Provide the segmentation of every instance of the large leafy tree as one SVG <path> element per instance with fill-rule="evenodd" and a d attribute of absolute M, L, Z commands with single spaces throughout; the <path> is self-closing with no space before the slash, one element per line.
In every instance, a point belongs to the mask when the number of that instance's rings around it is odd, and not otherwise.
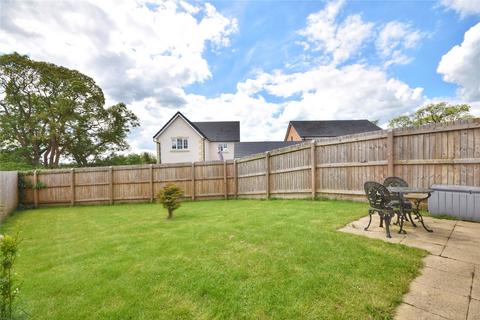
<path fill-rule="evenodd" d="M 470 106 L 466 104 L 461 104 L 451 105 L 444 102 L 434 103 L 423 106 L 414 113 L 409 115 L 404 115 L 396 117 L 389 121 L 389 127 L 393 128 L 400 127 L 405 127 L 418 126 L 431 123 L 439 123 L 463 119 L 467 119 L 473 117 L 470 113 Z"/>
<path fill-rule="evenodd" d="M 26 56 L 15 53 L 0 56 L 0 149 L 18 151 L 26 162 L 35 165 L 42 164 L 49 167 L 57 167 L 61 158 L 72 157 L 79 165 L 84 165 L 105 153 L 128 149 L 126 137 L 131 128 L 138 126 L 138 118 L 122 103 L 106 108 L 103 92 L 93 79 L 75 70 L 72 70 L 49 63 L 31 60 Z"/>

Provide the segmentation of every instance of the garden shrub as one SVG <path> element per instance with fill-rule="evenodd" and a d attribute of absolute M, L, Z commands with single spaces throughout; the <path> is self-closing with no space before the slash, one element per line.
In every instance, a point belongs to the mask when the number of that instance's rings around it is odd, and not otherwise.
<path fill-rule="evenodd" d="M 157 196 L 157 200 L 167 209 L 168 213 L 168 219 L 171 219 L 173 216 L 173 211 L 180 207 L 180 199 L 184 193 L 182 189 L 177 186 L 173 184 L 168 184 L 162 189 L 158 192 Z"/>
<path fill-rule="evenodd" d="M 24 172 L 19 172 L 18 175 L 18 181 L 19 203 L 19 207 L 20 209 L 24 209 L 29 207 L 33 207 L 33 204 L 29 206 L 27 206 L 25 202 L 26 200 L 26 193 L 28 189 L 36 190 L 34 189 L 40 190 L 46 188 L 47 186 L 46 184 L 40 181 L 38 181 L 35 185 L 29 180 L 25 178 L 26 176 L 34 174 L 33 173 L 33 171 L 26 171 Z M 37 172 L 41 172 L 38 169 Z"/>
<path fill-rule="evenodd" d="M 15 274 L 13 271 L 14 263 L 17 257 L 18 245 L 19 244 L 18 237 L 14 237 L 6 235 L 4 237 L 0 236 L 0 309 L 0 320 L 9 320 L 13 318 L 13 311 L 14 301 L 19 292 L 19 288 L 15 286 L 16 284 Z"/>

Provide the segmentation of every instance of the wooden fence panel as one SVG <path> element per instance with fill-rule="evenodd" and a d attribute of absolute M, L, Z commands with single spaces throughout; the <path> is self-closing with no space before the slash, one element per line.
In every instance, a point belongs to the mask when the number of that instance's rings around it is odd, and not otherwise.
<path fill-rule="evenodd" d="M 206 162 L 96 168 L 39 171 L 24 177 L 32 185 L 40 184 L 46 187 L 26 189 L 25 203 L 42 205 L 53 204 L 113 203 L 123 201 L 152 201 L 152 196 L 168 183 L 174 183 L 184 190 L 186 199 L 235 198 L 306 197 L 325 196 L 352 199 L 363 199 L 363 183 L 370 180 L 380 182 L 390 175 L 400 176 L 413 186 L 426 187 L 436 184 L 448 184 L 480 186 L 480 118 L 443 124 L 433 124 L 420 127 L 378 131 L 338 137 L 319 139 L 313 144 L 309 142 L 235 160 Z"/>
<path fill-rule="evenodd" d="M 478 128 L 478 119 L 470 121 L 459 121 L 453 124 L 454 129 L 447 125 L 426 126 L 421 129 L 402 129 L 396 130 L 395 143 L 395 175 L 402 176 L 411 186 L 427 187 L 433 184 L 448 184 L 478 186 L 479 182 L 477 178 L 480 152 L 476 152 L 480 146 L 480 128 Z"/>
<path fill-rule="evenodd" d="M 387 175 L 388 163 L 387 159 L 389 154 L 387 136 L 384 131 L 367 133 L 331 139 L 322 139 L 317 143 L 316 154 L 316 161 L 317 171 L 316 184 L 317 192 L 323 195 L 340 194 L 357 194 L 362 192 L 364 182 L 368 180 L 380 181 Z"/>
<path fill-rule="evenodd" d="M 263 156 L 259 158 L 253 158 L 242 161 L 237 162 L 238 195 L 242 195 L 260 195 L 258 194 L 266 195 L 266 167 L 265 156 Z"/>
<path fill-rule="evenodd" d="M 110 201 L 110 174 L 108 168 L 86 168 L 84 169 L 76 169 L 74 174 L 75 182 L 75 203 L 104 203 Z M 47 189 L 51 188 L 51 186 L 47 184 Z M 46 202 L 40 201 L 40 205 Z M 43 172 L 39 175 L 42 176 Z"/>
<path fill-rule="evenodd" d="M 307 194 L 311 193 L 311 150 L 310 145 L 300 145 L 302 146 L 290 148 L 289 152 L 277 154 L 272 154 L 270 157 L 270 173 L 269 177 L 270 189 L 270 193 L 275 197 L 288 197 L 289 194 Z M 298 195 L 293 196 L 298 198 Z"/>
<path fill-rule="evenodd" d="M 120 202 L 132 200 L 150 200 L 151 187 L 150 186 L 150 167 L 145 166 L 143 167 L 137 167 L 127 168 L 123 167 L 117 168 L 112 168 L 112 176 L 113 180 L 112 184 L 113 188 L 113 201 L 120 201 Z"/>
<path fill-rule="evenodd" d="M 71 195 L 71 190 L 70 186 L 71 176 L 69 171 L 55 171 L 51 172 L 47 171 L 42 174 L 38 176 L 39 189 L 38 190 L 38 202 L 41 203 L 64 204 L 70 203 Z M 49 186 L 45 188 L 41 186 Z"/>
<path fill-rule="evenodd" d="M 34 189 L 31 187 L 29 187 L 24 190 L 24 200 L 23 200 L 25 204 L 34 204 Z M 33 186 L 33 174 L 28 174 L 30 175 L 23 175 L 23 178 L 27 186 Z"/>
<path fill-rule="evenodd" d="M 224 195 L 224 166 L 223 162 L 215 161 L 216 162 L 195 163 L 195 194 L 197 198 L 212 197 L 220 197 Z"/>
<path fill-rule="evenodd" d="M 191 197 L 193 188 L 191 183 L 192 173 L 192 168 L 190 163 L 180 163 L 175 166 L 169 165 L 153 165 L 153 185 L 154 195 L 156 195 L 162 188 L 168 184 L 173 183 L 180 187 L 184 192 L 184 197 Z"/>

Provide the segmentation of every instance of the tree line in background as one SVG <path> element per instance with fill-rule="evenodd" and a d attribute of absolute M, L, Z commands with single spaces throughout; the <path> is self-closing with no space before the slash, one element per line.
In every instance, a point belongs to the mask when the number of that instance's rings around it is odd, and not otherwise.
<path fill-rule="evenodd" d="M 132 128 L 139 126 L 139 121 L 135 114 L 127 109 L 125 104 L 121 103 L 105 108 L 105 98 L 102 90 L 93 79 L 77 71 L 45 62 L 35 61 L 24 55 L 14 53 L 0 56 L 0 170 L 29 170 L 35 168 L 50 168 L 61 167 L 125 165 L 134 164 L 148 164 L 156 162 L 155 156 L 148 153 L 134 154 L 118 154 L 130 148 L 126 139 Z M 470 106 L 465 104 L 453 105 L 441 102 L 420 107 L 415 113 L 396 117 L 389 121 L 389 128 L 405 127 L 470 118 Z"/>
<path fill-rule="evenodd" d="M 95 160 L 90 162 L 86 165 L 82 165 L 74 162 L 64 163 L 60 163 L 58 167 L 63 168 L 81 167 L 106 166 L 124 165 L 145 164 L 156 164 L 156 158 L 152 153 L 144 152 L 142 153 L 116 154 L 114 153 Z M 45 168 L 45 166 L 40 165 L 36 166 L 24 162 L 18 161 L 18 156 L 13 152 L 0 152 L 0 171 L 29 171 L 29 170 Z"/>
<path fill-rule="evenodd" d="M 403 115 L 394 118 L 389 121 L 388 125 L 390 128 L 409 127 L 413 127 L 433 123 L 440 123 L 464 119 L 468 119 L 473 117 L 470 113 L 471 107 L 466 104 L 449 104 L 445 102 L 440 102 L 438 103 L 432 103 L 418 108 L 413 114 Z"/>
<path fill-rule="evenodd" d="M 145 158 L 141 155 L 129 156 L 105 155 L 129 149 L 126 138 L 131 129 L 139 125 L 138 119 L 134 113 L 128 110 L 125 104 L 121 103 L 105 108 L 105 98 L 102 90 L 93 79 L 79 72 L 49 63 L 31 60 L 26 56 L 14 53 L 0 56 L 0 148 L 1 152 L 0 161 L 6 166 L 22 168 L 35 167 L 57 168 L 62 161 L 69 161 L 74 165 L 85 166 L 104 161 L 112 164 L 115 160 L 127 162 L 134 158 Z"/>

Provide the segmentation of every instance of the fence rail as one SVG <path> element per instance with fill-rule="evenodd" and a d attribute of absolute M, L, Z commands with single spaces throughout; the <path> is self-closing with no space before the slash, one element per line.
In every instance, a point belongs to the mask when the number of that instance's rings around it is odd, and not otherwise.
<path fill-rule="evenodd" d="M 368 180 L 381 181 L 392 175 L 403 177 L 411 186 L 427 187 L 433 184 L 447 184 L 480 186 L 480 118 L 441 124 L 434 124 L 421 127 L 378 131 L 339 137 L 321 139 L 235 160 L 171 164 L 104 167 L 37 171 L 25 177 L 31 184 L 45 187 L 27 189 L 25 202 L 35 206 L 51 204 L 83 204 L 143 201 L 153 201 L 155 195 L 166 183 L 175 183 L 185 191 L 185 197 L 193 200 L 219 198 L 309 198 L 321 196 L 351 199 L 363 199 L 363 183 Z"/>

